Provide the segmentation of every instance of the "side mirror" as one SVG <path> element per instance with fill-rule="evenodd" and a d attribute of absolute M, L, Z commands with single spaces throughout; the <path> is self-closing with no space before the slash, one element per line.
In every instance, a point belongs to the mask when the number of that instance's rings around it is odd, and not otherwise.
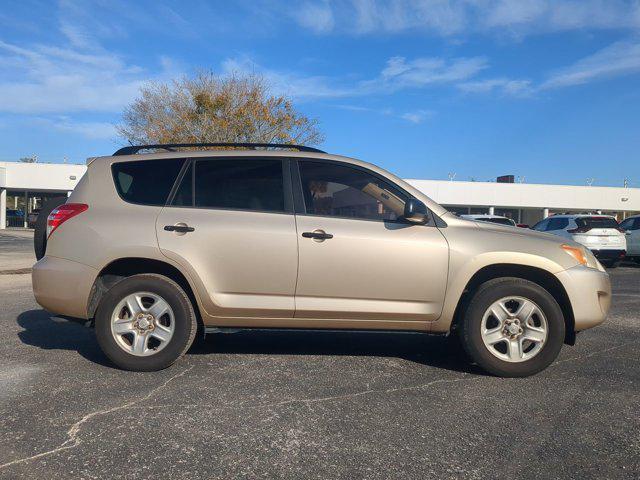
<path fill-rule="evenodd" d="M 424 224 L 428 222 L 428 218 L 429 212 L 425 204 L 420 201 L 416 199 L 410 198 L 405 204 L 404 209 L 404 213 L 403 218 L 407 221 L 411 223 L 420 224 Z"/>

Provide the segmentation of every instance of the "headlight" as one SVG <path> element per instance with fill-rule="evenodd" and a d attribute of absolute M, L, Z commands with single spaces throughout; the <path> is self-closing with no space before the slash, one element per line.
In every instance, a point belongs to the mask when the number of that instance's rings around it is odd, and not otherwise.
<path fill-rule="evenodd" d="M 577 261 L 582 265 L 591 268 L 599 269 L 599 263 L 595 257 L 590 250 L 586 249 L 585 247 L 568 245 L 569 244 L 564 244 L 560 246 L 565 252 L 573 257 Z"/>

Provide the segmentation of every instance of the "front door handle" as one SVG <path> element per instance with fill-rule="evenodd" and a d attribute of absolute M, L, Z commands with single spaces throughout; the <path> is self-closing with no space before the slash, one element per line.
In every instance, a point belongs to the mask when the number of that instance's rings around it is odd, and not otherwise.
<path fill-rule="evenodd" d="M 307 238 L 311 238 L 316 240 L 320 240 L 320 241 L 333 238 L 333 235 L 325 232 L 322 230 L 316 230 L 312 232 L 304 232 L 302 233 L 302 237 Z"/>
<path fill-rule="evenodd" d="M 164 230 L 167 231 L 172 231 L 178 233 L 183 233 L 192 232 L 196 229 L 185 224 L 177 224 L 175 225 L 168 225 L 164 226 Z"/>

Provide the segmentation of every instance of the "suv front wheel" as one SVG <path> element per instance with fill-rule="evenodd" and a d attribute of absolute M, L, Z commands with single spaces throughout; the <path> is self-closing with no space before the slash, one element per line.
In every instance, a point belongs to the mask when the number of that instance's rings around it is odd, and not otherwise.
<path fill-rule="evenodd" d="M 537 284 L 520 278 L 499 278 L 483 283 L 474 294 L 463 318 L 460 338 L 465 350 L 478 365 L 491 374 L 504 377 L 522 377 L 535 374 L 546 368 L 556 359 L 564 343 L 565 329 L 564 317 L 558 304 L 549 292 Z"/>
<path fill-rule="evenodd" d="M 193 342 L 197 329 L 196 317 L 190 299 L 178 284 L 165 276 L 154 274 L 141 274 L 128 277 L 115 284 L 103 297 L 96 313 L 95 328 L 98 342 L 106 355 L 120 368 L 135 371 L 154 371 L 164 369 L 172 364 L 186 352 Z"/>

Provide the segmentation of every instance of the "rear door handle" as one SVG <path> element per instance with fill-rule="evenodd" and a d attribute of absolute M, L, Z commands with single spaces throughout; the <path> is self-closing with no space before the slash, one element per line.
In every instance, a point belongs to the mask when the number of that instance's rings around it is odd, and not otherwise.
<path fill-rule="evenodd" d="M 325 232 L 321 230 L 316 230 L 312 232 L 304 232 L 302 233 L 302 237 L 306 238 L 310 238 L 318 240 L 324 240 L 333 238 L 333 235 Z"/>
<path fill-rule="evenodd" d="M 179 224 L 176 225 L 168 225 L 164 226 L 164 230 L 167 231 L 171 231 L 179 233 L 183 233 L 192 232 L 196 229 L 187 225 Z"/>

